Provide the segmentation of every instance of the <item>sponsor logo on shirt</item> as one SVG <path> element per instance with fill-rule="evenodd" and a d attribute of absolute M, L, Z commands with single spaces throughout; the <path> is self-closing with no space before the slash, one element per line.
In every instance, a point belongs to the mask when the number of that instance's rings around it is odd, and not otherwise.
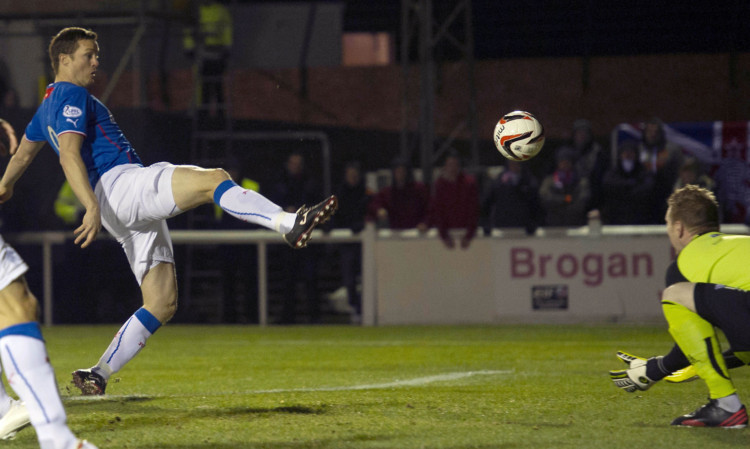
<path fill-rule="evenodd" d="M 82 110 L 79 108 L 74 106 L 66 105 L 65 105 L 63 109 L 63 113 L 62 113 L 64 117 L 72 117 L 70 118 L 80 117 L 82 114 Z"/>

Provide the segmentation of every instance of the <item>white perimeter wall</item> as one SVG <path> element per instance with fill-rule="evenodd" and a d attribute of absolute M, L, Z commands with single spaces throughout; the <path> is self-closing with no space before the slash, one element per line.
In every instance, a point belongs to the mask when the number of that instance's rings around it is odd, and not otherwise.
<path fill-rule="evenodd" d="M 672 250 L 665 234 L 615 236 L 476 238 L 468 250 L 447 250 L 437 238 L 378 238 L 375 243 L 375 325 L 397 324 L 490 323 L 504 322 L 547 323 L 619 321 L 662 321 L 659 295 L 664 286 L 665 271 L 672 258 Z M 535 290 L 541 308 L 533 308 Z"/>

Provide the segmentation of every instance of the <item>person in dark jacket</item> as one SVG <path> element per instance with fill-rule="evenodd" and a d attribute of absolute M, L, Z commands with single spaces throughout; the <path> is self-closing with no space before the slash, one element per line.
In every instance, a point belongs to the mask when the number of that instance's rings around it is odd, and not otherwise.
<path fill-rule="evenodd" d="M 286 248 L 280 247 L 278 257 L 282 262 L 284 296 L 280 324 L 294 324 L 297 320 L 297 283 L 303 284 L 304 297 L 308 307 L 309 323 L 317 323 L 320 319 L 320 305 L 317 288 L 317 261 L 319 257 L 319 248 L 313 247 L 300 257 Z M 318 183 L 307 173 L 304 156 L 300 153 L 294 152 L 288 156 L 283 171 L 269 187 L 266 196 L 272 199 L 286 211 L 293 211 L 306 204 L 314 204 L 314 198 L 319 192 Z"/>
<path fill-rule="evenodd" d="M 485 234 L 489 234 L 493 228 L 524 228 L 528 234 L 533 234 L 540 223 L 541 217 L 541 208 L 538 195 L 539 183 L 537 179 L 522 162 L 508 160 L 507 168 L 492 181 L 482 201 L 482 209 L 484 217 L 484 222 L 483 226 Z"/>
<path fill-rule="evenodd" d="M 363 181 L 360 164 L 356 162 L 351 162 L 345 165 L 343 181 L 336 190 L 340 205 L 336 215 L 332 216 L 331 227 L 341 229 L 350 229 L 353 234 L 359 234 L 364 228 L 367 209 L 371 196 Z M 357 279 L 361 274 L 361 243 L 346 243 L 338 245 L 340 257 L 342 280 L 347 292 L 348 302 L 353 311 L 352 322 L 358 322 L 361 316 L 361 296 L 357 287 Z"/>
<path fill-rule="evenodd" d="M 601 207 L 602 223 L 607 224 L 650 224 L 651 210 L 651 202 L 650 197 L 653 193 L 654 185 L 654 174 L 646 169 L 639 160 L 637 142 L 630 140 L 622 143 L 618 149 L 618 158 L 616 166 L 607 171 L 602 182 L 602 202 Z"/>
<path fill-rule="evenodd" d="M 567 146 L 559 149 L 556 154 L 556 170 L 544 179 L 540 188 L 540 197 L 545 216 L 545 225 L 553 227 L 580 226 L 587 224 L 587 207 L 590 196 L 590 189 L 588 178 L 582 177 L 575 167 L 576 155 L 575 150 Z"/>

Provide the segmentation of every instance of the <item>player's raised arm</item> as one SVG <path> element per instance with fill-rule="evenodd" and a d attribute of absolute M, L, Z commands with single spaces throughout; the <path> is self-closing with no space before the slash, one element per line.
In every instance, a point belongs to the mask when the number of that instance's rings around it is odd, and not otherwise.
<path fill-rule="evenodd" d="M 20 143 L 15 149 L 11 147 L 12 156 L 0 181 L 0 203 L 7 201 L 12 197 L 14 186 L 34 159 L 43 146 L 45 142 L 33 142 L 26 139 L 25 134 Z"/>
<path fill-rule="evenodd" d="M 82 220 L 82 224 L 74 231 L 76 235 L 75 244 L 80 244 L 83 249 L 95 240 L 101 228 L 101 220 L 99 204 L 89 181 L 87 171 L 80 153 L 81 147 L 84 139 L 83 135 L 76 133 L 65 133 L 58 136 L 60 160 L 64 173 L 74 193 L 86 210 Z"/>

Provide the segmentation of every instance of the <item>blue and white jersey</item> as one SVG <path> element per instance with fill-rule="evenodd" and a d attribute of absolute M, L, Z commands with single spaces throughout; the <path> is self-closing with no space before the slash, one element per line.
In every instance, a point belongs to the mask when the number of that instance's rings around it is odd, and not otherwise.
<path fill-rule="evenodd" d="M 68 82 L 59 82 L 48 85 L 44 99 L 25 131 L 27 140 L 35 142 L 47 141 L 59 156 L 58 136 L 67 133 L 76 133 L 85 137 L 81 149 L 81 156 L 86 167 L 91 185 L 94 189 L 100 177 L 110 169 L 121 164 L 143 164 L 105 105 L 84 88 Z"/>

